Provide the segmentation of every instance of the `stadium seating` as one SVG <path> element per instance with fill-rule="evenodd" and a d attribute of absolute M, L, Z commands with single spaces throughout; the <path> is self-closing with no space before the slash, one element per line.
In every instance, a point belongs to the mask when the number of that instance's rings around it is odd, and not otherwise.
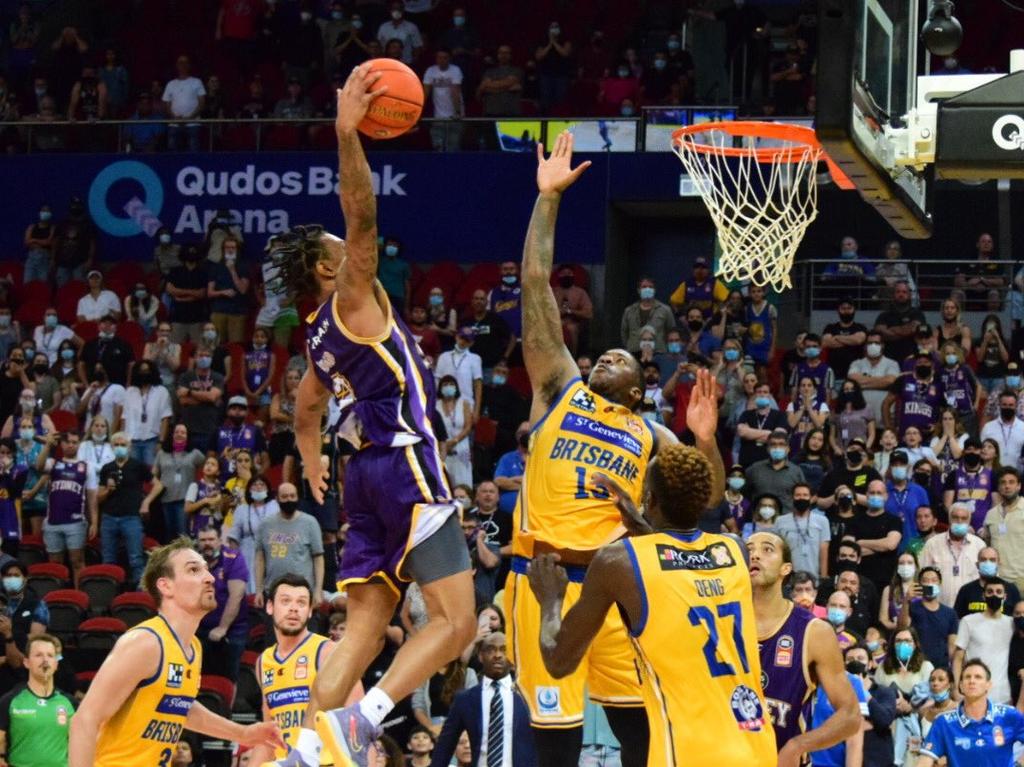
<path fill-rule="evenodd" d="M 88 595 L 79 590 L 67 589 L 59 589 L 47 593 L 44 599 L 50 614 L 47 631 L 57 636 L 65 644 L 74 644 L 79 626 L 86 617 L 89 601 Z"/>
<path fill-rule="evenodd" d="M 28 585 L 38 597 L 43 598 L 49 593 L 58 589 L 65 589 L 70 584 L 70 573 L 67 567 L 59 563 L 44 562 L 28 566 Z"/>
<path fill-rule="evenodd" d="M 233 707 L 233 713 L 258 713 L 262 708 L 262 698 L 261 689 L 256 674 L 256 668 L 259 656 L 259 652 L 248 650 L 242 654 Z"/>
<path fill-rule="evenodd" d="M 18 559 L 27 567 L 48 561 L 43 540 L 41 535 L 24 534 L 19 544 Z"/>
<path fill-rule="evenodd" d="M 201 679 L 199 692 L 196 700 L 212 711 L 224 717 L 230 717 L 235 697 L 235 685 L 231 680 L 223 676 L 204 674 Z"/>
<path fill-rule="evenodd" d="M 112 601 L 110 607 L 111 616 L 123 621 L 130 628 L 156 615 L 157 607 L 155 600 L 146 592 L 128 592 L 117 595 Z"/>
<path fill-rule="evenodd" d="M 118 565 L 106 564 L 99 564 L 83 568 L 79 577 L 79 588 L 89 596 L 90 613 L 94 616 L 106 614 L 114 598 L 120 591 L 125 579 L 125 570 Z"/>

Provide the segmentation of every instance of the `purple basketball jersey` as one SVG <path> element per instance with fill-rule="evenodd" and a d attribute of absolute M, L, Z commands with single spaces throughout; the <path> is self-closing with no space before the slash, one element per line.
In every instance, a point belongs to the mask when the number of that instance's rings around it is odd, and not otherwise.
<path fill-rule="evenodd" d="M 86 498 L 86 487 L 88 467 L 85 461 L 66 462 L 57 460 L 53 465 L 50 475 L 47 520 L 51 525 L 76 523 L 83 521 Z"/>
<path fill-rule="evenodd" d="M 975 530 L 980 529 L 984 524 L 985 519 L 991 506 L 991 494 L 994 490 L 992 470 L 984 467 L 977 472 L 968 472 L 959 466 L 954 473 L 955 479 L 954 502 L 964 505 L 972 511 L 971 525 Z"/>
<path fill-rule="evenodd" d="M 940 374 L 940 379 L 943 387 L 946 403 L 961 413 L 973 410 L 974 397 L 976 384 L 971 376 L 966 372 L 967 368 L 961 365 L 954 372 L 944 368 Z"/>
<path fill-rule="evenodd" d="M 813 691 L 809 685 L 804 667 L 805 661 L 803 654 L 807 629 L 814 616 L 811 612 L 801 607 L 794 605 L 788 618 L 773 636 L 758 643 L 762 670 L 762 683 L 767 705 L 775 731 L 778 750 L 782 748 L 786 742 L 806 729 L 805 708 Z"/>
<path fill-rule="evenodd" d="M 245 353 L 243 360 L 245 381 L 249 389 L 254 391 L 266 382 L 270 372 L 271 352 L 267 349 L 260 350 L 252 349 Z"/>
<path fill-rule="evenodd" d="M 929 384 L 924 384 L 916 380 L 913 374 L 901 374 L 894 383 L 892 388 L 899 400 L 897 408 L 900 438 L 911 425 L 917 427 L 925 439 L 930 433 L 932 426 L 938 419 L 938 410 L 945 402 L 942 384 L 935 379 Z"/>

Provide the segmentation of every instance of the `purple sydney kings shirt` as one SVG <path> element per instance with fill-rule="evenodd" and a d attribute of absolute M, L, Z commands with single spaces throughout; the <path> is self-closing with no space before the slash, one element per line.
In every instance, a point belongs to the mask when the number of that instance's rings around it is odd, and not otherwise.
<path fill-rule="evenodd" d="M 49 468 L 50 480 L 47 513 L 47 522 L 52 525 L 77 523 L 83 521 L 86 503 L 86 491 L 97 489 L 97 479 L 94 471 L 86 461 L 66 461 L 53 461 Z"/>
<path fill-rule="evenodd" d="M 944 391 L 940 382 L 934 379 L 928 384 L 918 381 L 913 374 L 900 374 L 892 385 L 891 390 L 897 397 L 897 413 L 900 439 L 909 426 L 916 426 L 924 437 L 930 433 L 933 425 L 938 419 L 939 408 L 945 403 Z"/>

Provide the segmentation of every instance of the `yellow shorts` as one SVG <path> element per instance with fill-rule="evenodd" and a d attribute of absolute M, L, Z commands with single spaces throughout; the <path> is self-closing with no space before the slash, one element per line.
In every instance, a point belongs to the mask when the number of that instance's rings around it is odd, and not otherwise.
<path fill-rule="evenodd" d="M 509 652 L 516 670 L 519 685 L 530 709 L 533 727 L 561 729 L 582 725 L 585 687 L 591 701 L 604 706 L 629 707 L 643 707 L 639 675 L 632 646 L 618 609 L 610 609 L 603 625 L 575 672 L 561 679 L 555 679 L 549 675 L 543 663 L 539 645 L 541 609 L 530 588 L 527 576 L 511 572 L 508 577 L 504 595 L 504 607 L 508 629 Z M 581 592 L 581 583 L 569 582 L 563 606 L 566 612 L 577 602 Z"/>

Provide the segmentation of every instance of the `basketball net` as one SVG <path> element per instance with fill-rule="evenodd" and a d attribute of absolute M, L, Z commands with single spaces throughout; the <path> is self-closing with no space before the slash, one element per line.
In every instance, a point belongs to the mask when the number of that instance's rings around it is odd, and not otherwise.
<path fill-rule="evenodd" d="M 755 146 L 756 133 L 737 131 L 741 123 L 708 123 L 683 129 L 674 133 L 673 150 L 680 159 L 702 199 L 717 229 L 721 252 L 716 275 L 728 282 L 747 282 L 781 291 L 792 286 L 790 273 L 795 253 L 808 227 L 817 217 L 817 165 L 824 151 L 816 141 L 806 140 L 797 132 L 786 131 L 788 137 L 771 136 L 771 146 Z M 741 136 L 742 146 L 735 146 L 735 136 Z M 745 126 L 764 125 L 747 122 Z"/>

